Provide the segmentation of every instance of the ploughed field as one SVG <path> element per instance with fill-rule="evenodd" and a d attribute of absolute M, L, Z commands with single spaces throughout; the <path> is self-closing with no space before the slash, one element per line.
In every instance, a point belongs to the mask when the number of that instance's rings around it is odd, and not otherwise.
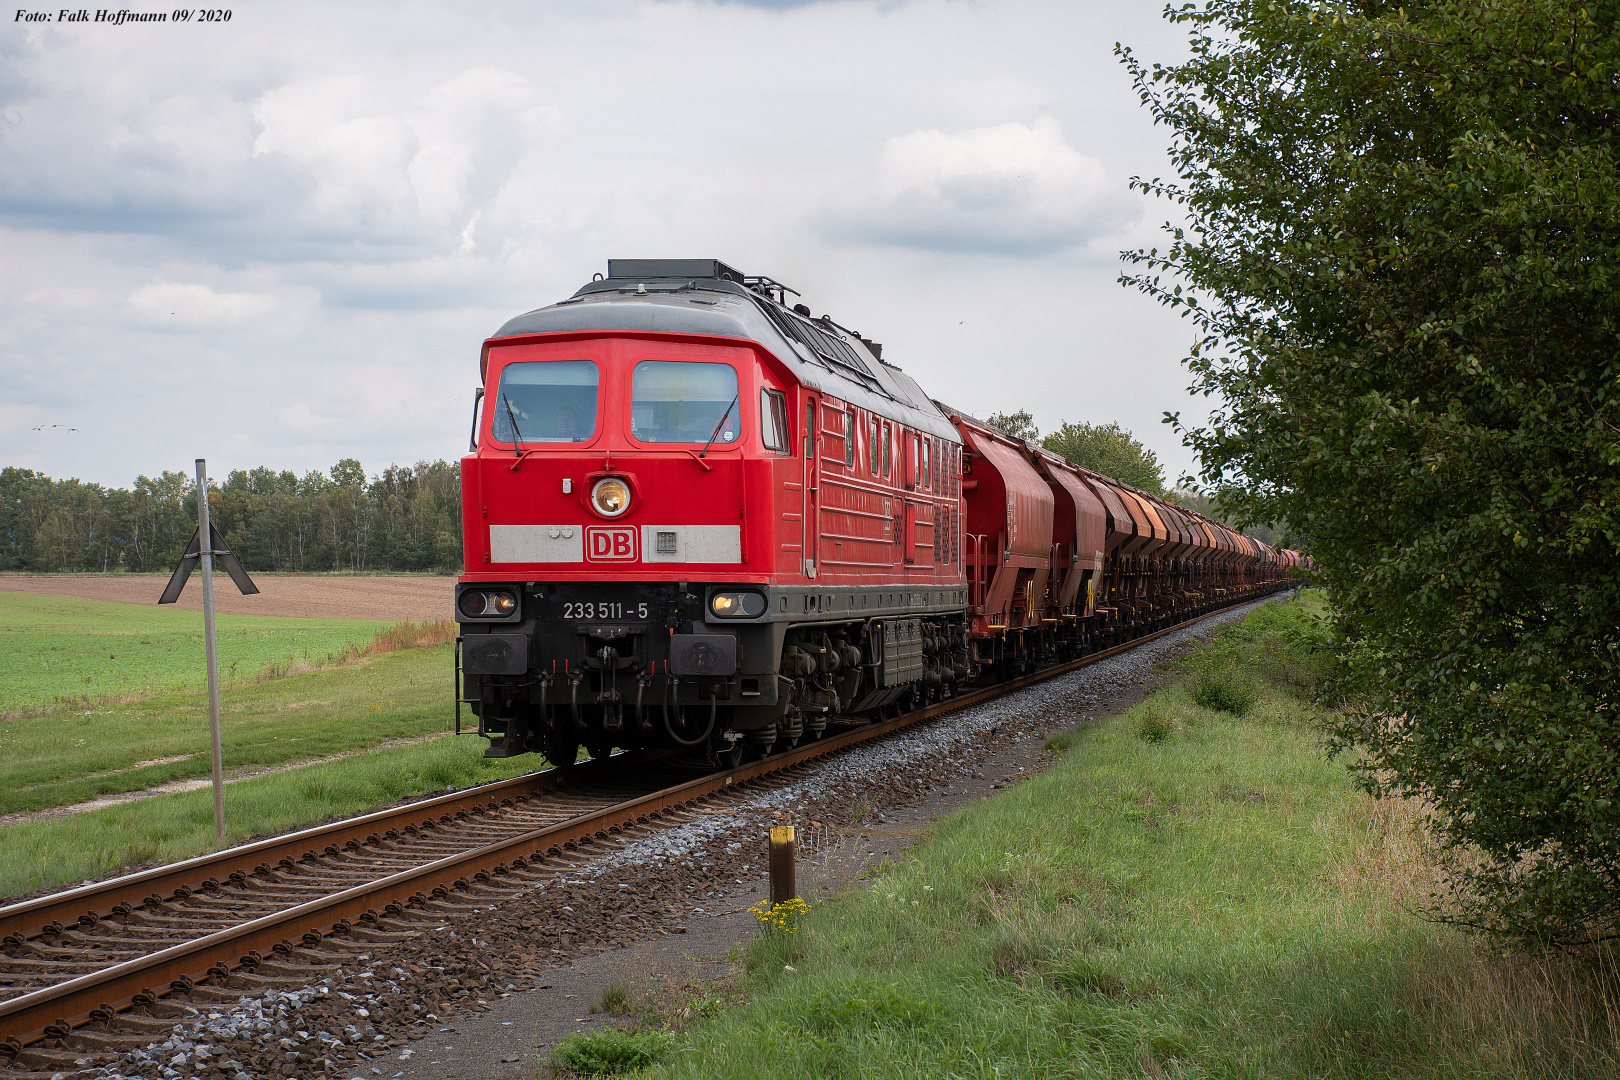
<path fill-rule="evenodd" d="M 243 597 L 223 575 L 216 583 L 216 610 L 221 613 L 289 618 L 427 622 L 450 618 L 454 578 L 441 575 L 346 575 L 253 573 L 260 595 Z M 0 593 L 20 593 L 154 607 L 167 582 L 167 575 L 131 574 L 32 574 L 0 573 Z M 196 612 L 202 611 L 201 572 L 195 572 L 174 608 Z"/>

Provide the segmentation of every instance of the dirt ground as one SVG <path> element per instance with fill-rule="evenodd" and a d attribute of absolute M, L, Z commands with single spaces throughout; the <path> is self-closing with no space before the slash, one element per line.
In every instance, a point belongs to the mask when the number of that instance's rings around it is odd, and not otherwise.
<path fill-rule="evenodd" d="M 215 573 L 216 610 L 222 613 L 284 617 L 424 622 L 452 618 L 453 576 L 403 574 L 333 575 L 262 573 L 251 575 L 261 593 L 242 597 L 225 574 Z M 155 605 L 169 580 L 167 575 L 131 574 L 40 574 L 0 573 L 0 590 L 64 596 L 96 601 Z M 201 573 L 193 573 L 175 607 L 196 611 L 202 611 Z"/>

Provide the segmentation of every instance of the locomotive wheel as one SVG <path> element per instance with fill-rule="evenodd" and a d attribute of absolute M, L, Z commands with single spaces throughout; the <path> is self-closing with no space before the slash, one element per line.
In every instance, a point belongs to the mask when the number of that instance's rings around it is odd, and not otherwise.
<path fill-rule="evenodd" d="M 579 745 L 577 737 L 570 733 L 562 730 L 561 725 L 555 725 L 545 734 L 544 747 L 544 754 L 553 765 L 560 768 L 570 768 L 578 757 Z"/>
<path fill-rule="evenodd" d="M 739 739 L 716 750 L 714 755 L 722 768 L 739 768 L 745 761 L 745 744 Z"/>
<path fill-rule="evenodd" d="M 613 748 L 612 744 L 598 743 L 588 745 L 587 749 L 592 759 L 602 759 L 611 755 Z"/>

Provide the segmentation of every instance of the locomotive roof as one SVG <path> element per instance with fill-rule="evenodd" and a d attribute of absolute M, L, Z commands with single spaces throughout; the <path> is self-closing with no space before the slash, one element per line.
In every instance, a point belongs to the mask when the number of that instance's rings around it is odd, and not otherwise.
<path fill-rule="evenodd" d="M 767 278 L 748 278 L 717 260 L 609 260 L 609 276 L 585 284 L 569 299 L 516 316 L 498 329 L 491 339 L 531 334 L 591 331 L 666 332 L 737 338 L 759 342 L 788 365 L 802 384 L 952 442 L 960 442 L 960 436 L 926 393 L 905 372 L 880 360 L 881 347 L 825 318 L 812 319 L 788 308 L 783 301 L 791 290 Z"/>

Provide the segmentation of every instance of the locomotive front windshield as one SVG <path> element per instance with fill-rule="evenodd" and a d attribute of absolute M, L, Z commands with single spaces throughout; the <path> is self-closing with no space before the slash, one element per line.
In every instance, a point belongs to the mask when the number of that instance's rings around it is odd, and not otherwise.
<path fill-rule="evenodd" d="M 668 361 L 644 361 L 634 367 L 632 382 L 631 428 L 633 437 L 641 443 L 708 443 L 712 437 L 715 446 L 735 444 L 741 431 L 737 373 L 730 365 L 715 363 Z"/>
<path fill-rule="evenodd" d="M 502 369 L 499 385 L 492 402 L 494 439 L 511 443 L 570 442 L 590 441 L 596 430 L 599 373 L 595 363 L 583 360 L 511 363 Z"/>

